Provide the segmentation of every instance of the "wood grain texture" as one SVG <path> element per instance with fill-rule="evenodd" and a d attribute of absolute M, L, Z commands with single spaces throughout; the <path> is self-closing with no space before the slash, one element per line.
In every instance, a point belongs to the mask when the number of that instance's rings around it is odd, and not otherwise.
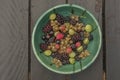
<path fill-rule="evenodd" d="M 79 79 L 84 80 L 102 80 L 102 50 L 99 55 L 99 56 L 96 60 L 89 68 L 84 71 L 80 73 L 78 73 L 74 75 L 61 75 L 54 73 L 50 71 L 45 68 L 38 62 L 33 53 L 33 51 L 31 51 L 31 80 L 36 80 L 40 79 L 45 80 L 57 80 L 55 79 L 60 80 L 81 80 Z M 61 0 L 57 0 L 56 2 L 53 0 L 32 0 L 31 3 L 31 23 L 32 29 L 33 31 L 33 27 L 36 21 L 40 15 L 48 9 L 54 6 L 55 5 L 57 5 L 65 2 Z M 68 0 L 68 3 L 72 3 L 80 5 L 84 7 L 90 11 L 92 13 L 93 13 L 99 22 L 100 26 L 102 26 L 102 0 L 90 0 L 92 1 L 86 0 Z"/>
<path fill-rule="evenodd" d="M 0 80 L 27 80 L 28 78 L 28 0 L 0 0 Z"/>
<path fill-rule="evenodd" d="M 120 0 L 113 0 L 115 1 L 111 0 L 105 0 L 105 16 L 106 34 L 105 32 L 106 36 L 106 67 L 107 71 L 106 69 L 107 73 L 106 72 L 107 76 L 107 80 L 120 80 L 120 75 L 119 77 L 120 71 L 120 61 L 119 63 L 120 59 L 120 48 L 119 50 L 120 46 L 120 4 L 119 6 Z"/>
<path fill-rule="evenodd" d="M 103 71 L 102 66 L 103 68 L 103 61 L 102 63 L 103 58 L 102 54 L 103 54 L 102 48 L 101 51 L 99 55 L 93 64 L 88 68 L 84 71 L 83 72 L 72 75 L 71 76 L 71 80 L 82 80 L 80 79 L 85 80 L 102 80 L 102 78 L 103 74 L 102 76 Z M 102 0 L 69 0 L 69 3 L 72 4 L 76 4 L 81 6 L 85 8 L 89 11 L 95 16 L 99 23 L 101 27 L 102 30 Z"/>
<path fill-rule="evenodd" d="M 34 55 L 33 51 L 31 51 L 31 80 L 64 80 L 65 76 L 66 75 L 61 75 L 54 73 L 50 71 L 44 67 L 39 63 Z M 37 19 L 38 19 L 40 15 L 41 15 L 47 10 L 50 8 L 60 4 L 62 4 L 66 2 L 63 0 L 31 0 L 31 30 L 33 30 L 33 28 Z"/>

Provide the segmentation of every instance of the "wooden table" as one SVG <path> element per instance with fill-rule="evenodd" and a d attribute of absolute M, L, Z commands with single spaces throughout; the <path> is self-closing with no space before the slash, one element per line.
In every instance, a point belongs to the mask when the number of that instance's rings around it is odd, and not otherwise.
<path fill-rule="evenodd" d="M 120 4 L 120 0 L 67 0 L 69 1 L 61 0 L 0 0 L 0 80 L 104 80 L 103 76 L 107 80 L 120 80 L 119 78 L 120 70 L 120 41 Z M 41 14 L 50 8 L 56 5 L 62 4 L 66 4 L 64 3 L 76 4 L 84 7 L 94 14 L 94 15 L 98 21 L 101 27 L 103 35 L 103 41 L 101 50 L 99 55 L 95 62 L 87 69 L 86 70 L 76 74 L 70 75 L 62 75 L 54 73 L 48 70 L 41 65 L 36 59 L 33 53 L 33 51 L 31 45 L 31 35 L 36 21 Z"/>

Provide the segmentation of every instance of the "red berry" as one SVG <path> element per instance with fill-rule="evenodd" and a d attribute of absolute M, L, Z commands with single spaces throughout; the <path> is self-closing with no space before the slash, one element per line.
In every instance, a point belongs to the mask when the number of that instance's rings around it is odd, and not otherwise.
<path fill-rule="evenodd" d="M 72 52 L 72 48 L 70 47 L 69 46 L 66 50 L 66 54 L 67 52 L 68 54 Z"/>
<path fill-rule="evenodd" d="M 76 44 L 76 48 L 77 47 L 81 46 L 81 43 L 80 42 L 76 42 L 75 46 Z"/>
<path fill-rule="evenodd" d="M 57 43 L 55 46 L 56 49 L 59 49 L 60 47 L 59 43 L 58 45 Z"/>
<path fill-rule="evenodd" d="M 65 30 L 65 25 L 61 25 L 63 26 L 60 26 L 60 30 L 63 31 Z"/>
<path fill-rule="evenodd" d="M 56 35 L 56 39 L 58 39 L 58 40 L 63 38 L 65 36 L 61 33 L 59 33 Z"/>

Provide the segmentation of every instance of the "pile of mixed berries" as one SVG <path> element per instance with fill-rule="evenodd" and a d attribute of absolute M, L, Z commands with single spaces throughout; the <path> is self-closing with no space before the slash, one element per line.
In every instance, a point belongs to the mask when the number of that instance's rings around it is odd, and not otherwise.
<path fill-rule="evenodd" d="M 57 66 L 55 67 L 59 67 L 63 65 L 69 64 L 73 64 L 77 61 L 79 61 L 82 57 L 82 59 L 85 58 L 90 55 L 90 53 L 87 49 L 89 42 L 93 40 L 93 35 L 91 34 L 92 30 L 92 26 L 90 24 L 86 24 L 86 25 L 81 21 L 79 16 L 75 15 L 73 15 L 65 17 L 61 15 L 56 13 L 51 13 L 49 17 L 49 20 L 43 28 L 43 30 L 42 30 L 44 34 L 42 37 L 42 39 L 44 42 L 45 43 L 40 43 L 40 48 L 46 56 L 51 56 L 53 58 L 51 62 Z"/>

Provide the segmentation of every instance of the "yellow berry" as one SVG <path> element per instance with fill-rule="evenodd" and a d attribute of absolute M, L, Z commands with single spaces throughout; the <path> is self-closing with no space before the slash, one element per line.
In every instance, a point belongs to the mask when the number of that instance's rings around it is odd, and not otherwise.
<path fill-rule="evenodd" d="M 56 14 L 52 13 L 54 14 L 51 14 L 49 18 L 51 19 L 49 20 L 54 20 L 56 18 Z"/>
<path fill-rule="evenodd" d="M 83 46 L 81 46 L 77 48 L 78 53 L 79 52 L 83 51 Z"/>
<path fill-rule="evenodd" d="M 69 58 L 69 60 L 70 64 L 74 64 L 75 63 L 75 59 L 73 58 Z"/>
<path fill-rule="evenodd" d="M 76 52 L 71 52 L 69 55 L 69 57 L 74 58 L 76 54 L 74 53 Z"/>
<path fill-rule="evenodd" d="M 86 37 L 83 41 L 84 44 L 88 44 L 89 43 L 89 39 L 87 38 Z"/>
<path fill-rule="evenodd" d="M 44 53 L 46 56 L 50 56 L 52 52 L 50 51 L 52 50 L 45 50 Z"/>
<path fill-rule="evenodd" d="M 69 29 L 69 33 L 70 35 L 74 35 L 75 33 L 76 32 L 72 29 Z"/>
<path fill-rule="evenodd" d="M 88 25 L 85 26 L 85 30 L 88 32 L 91 32 L 92 30 L 92 26 L 88 24 Z"/>

